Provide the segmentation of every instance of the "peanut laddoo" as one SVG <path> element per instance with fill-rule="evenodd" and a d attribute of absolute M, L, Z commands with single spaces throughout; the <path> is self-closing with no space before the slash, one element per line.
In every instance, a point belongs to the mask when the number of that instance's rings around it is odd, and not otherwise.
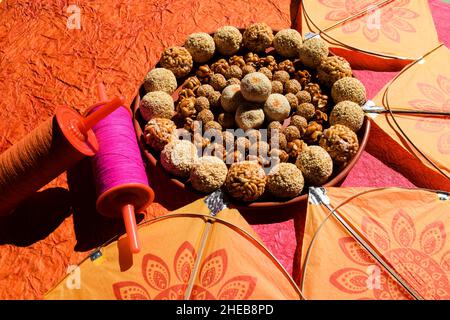
<path fill-rule="evenodd" d="M 193 66 L 193 60 L 191 55 L 187 49 L 183 47 L 169 47 L 164 50 L 161 57 L 160 61 L 160 65 L 165 68 L 173 72 L 176 78 L 181 78 L 189 74 Z"/>
<path fill-rule="evenodd" d="M 176 138 L 175 131 L 176 133 L 176 125 L 172 120 L 163 118 L 152 118 L 146 125 L 144 131 L 144 136 L 146 143 L 156 150 L 161 151 L 164 147 L 164 146 L 172 141 Z"/>
<path fill-rule="evenodd" d="M 266 182 L 266 176 L 264 170 L 257 162 L 251 161 L 242 161 L 231 165 L 228 172 L 225 183 L 225 187 L 228 193 L 235 199 L 247 202 L 255 201 L 264 193 Z"/>
<path fill-rule="evenodd" d="M 332 87 L 335 82 L 345 77 L 352 77 L 352 70 L 350 65 L 346 59 L 342 57 L 338 56 L 330 56 L 323 59 L 321 63 L 317 69 L 317 76 L 320 82 L 321 83 L 328 87 Z"/>
<path fill-rule="evenodd" d="M 272 45 L 272 42 L 274 38 L 273 32 L 271 28 L 265 23 L 256 23 L 251 25 L 246 28 L 243 34 L 243 45 L 248 49 L 255 52 L 263 52 Z"/>
<path fill-rule="evenodd" d="M 319 142 L 319 145 L 326 150 L 334 161 L 339 165 L 346 165 L 356 154 L 359 148 L 359 144 L 358 139 L 356 135 L 352 130 L 347 127 L 343 125 L 338 124 L 331 127 L 325 130 Z"/>

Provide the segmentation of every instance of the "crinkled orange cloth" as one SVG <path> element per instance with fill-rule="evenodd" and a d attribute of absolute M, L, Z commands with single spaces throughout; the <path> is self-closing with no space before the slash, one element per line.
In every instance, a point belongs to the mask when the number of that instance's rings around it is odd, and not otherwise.
<path fill-rule="evenodd" d="M 0 91 L 2 95 L 0 102 L 0 152 L 5 150 L 53 114 L 55 106 L 64 104 L 82 111 L 88 106 L 96 102 L 95 86 L 99 81 L 104 81 L 109 95 L 123 94 L 131 102 L 145 74 L 158 60 L 161 51 L 165 47 L 182 43 L 186 35 L 196 31 L 211 32 L 223 25 L 245 26 L 253 22 L 265 21 L 275 29 L 285 28 L 291 25 L 297 11 L 298 1 L 279 0 L 251 1 L 233 0 L 223 1 L 201 0 L 154 0 L 148 1 L 128 0 L 100 1 L 26 0 L 14 1 L 4 0 L 0 5 Z M 58 178 L 19 209 L 14 216 L 0 219 L 0 299 L 39 298 L 65 275 L 69 265 L 79 262 L 87 252 L 121 230 L 121 224 L 103 218 L 87 207 L 95 201 L 95 190 L 81 189 L 77 183 L 88 181 L 90 177 L 78 177 L 73 173 L 74 186 L 69 193 L 65 175 Z M 80 9 L 81 29 L 67 29 L 67 20 L 74 12 L 67 9 L 75 2 Z M 155 202 L 148 211 L 148 217 L 163 214 L 166 210 Z M 79 166 L 87 168 L 90 162 L 84 162 Z M 73 214 L 78 209 L 81 214 Z"/>

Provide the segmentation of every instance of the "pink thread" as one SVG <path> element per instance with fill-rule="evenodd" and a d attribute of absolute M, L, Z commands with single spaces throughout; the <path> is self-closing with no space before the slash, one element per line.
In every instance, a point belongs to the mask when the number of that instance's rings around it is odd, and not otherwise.
<path fill-rule="evenodd" d="M 93 159 L 93 166 L 96 185 L 98 196 L 111 188 L 130 183 L 139 183 L 148 186 L 148 180 L 137 141 L 129 111 L 125 107 L 121 107 L 99 122 L 93 128 L 99 144 L 99 150 Z"/>

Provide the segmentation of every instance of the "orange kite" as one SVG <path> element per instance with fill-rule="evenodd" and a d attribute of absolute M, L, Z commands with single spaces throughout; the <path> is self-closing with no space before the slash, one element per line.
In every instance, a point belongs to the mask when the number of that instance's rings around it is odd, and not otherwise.
<path fill-rule="evenodd" d="M 301 29 L 304 36 L 310 33 L 318 34 L 329 43 L 332 50 L 335 54 L 346 57 L 354 68 L 370 69 L 383 71 L 390 70 L 399 70 L 411 61 L 417 59 L 435 47 L 439 42 L 427 0 L 307 0 L 303 0 L 300 8 L 301 16 Z"/>
<path fill-rule="evenodd" d="M 373 115 L 373 126 L 371 134 L 374 142 L 370 152 L 378 155 L 389 163 L 395 163 L 400 170 L 407 170 L 415 176 L 415 182 L 419 185 L 429 188 L 450 191 L 450 64 L 450 50 L 444 46 L 440 45 L 422 58 L 411 64 L 389 83 L 384 88 L 374 99 L 376 105 L 393 112 Z M 416 113 L 403 113 L 405 112 L 418 112 Z"/>
<path fill-rule="evenodd" d="M 209 200 L 215 196 L 209 196 L 206 201 L 201 199 L 172 213 L 141 224 L 138 231 L 143 247 L 139 254 L 131 255 L 125 238 L 114 241 L 95 251 L 58 285 L 46 295 L 46 299 L 118 299 L 125 300 L 140 299 L 175 300 L 183 299 L 190 300 L 235 300 L 276 299 L 289 300 L 302 298 L 300 292 L 290 276 L 260 241 L 254 232 L 237 210 L 224 208 L 213 211 Z"/>
<path fill-rule="evenodd" d="M 450 299 L 450 199 L 448 193 L 427 190 L 392 188 L 369 189 L 359 188 L 311 188 L 301 255 L 302 272 L 299 281 L 301 289 L 306 299 L 379 299 L 383 300 L 412 299 Z"/>

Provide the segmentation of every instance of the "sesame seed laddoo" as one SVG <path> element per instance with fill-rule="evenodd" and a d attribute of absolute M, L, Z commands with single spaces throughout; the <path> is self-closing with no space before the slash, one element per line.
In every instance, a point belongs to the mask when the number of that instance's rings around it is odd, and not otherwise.
<path fill-rule="evenodd" d="M 241 79 L 242 77 L 242 70 L 239 66 L 235 65 L 231 65 L 227 70 L 224 75 L 226 79 L 236 78 L 237 79 Z"/>
<path fill-rule="evenodd" d="M 306 103 L 310 103 L 312 100 L 311 94 L 307 91 L 303 91 L 305 90 L 297 92 L 296 96 L 298 100 L 298 104 Z"/>
<path fill-rule="evenodd" d="M 217 157 L 213 156 L 205 156 L 200 158 L 199 158 L 197 162 L 193 164 L 192 168 L 190 172 L 190 181 L 194 189 L 201 192 L 205 193 L 209 193 L 214 191 L 220 188 L 224 183 L 228 172 L 228 168 L 222 160 Z"/>
<path fill-rule="evenodd" d="M 263 141 L 258 141 L 258 142 L 251 144 L 249 148 L 249 153 L 250 155 L 261 156 L 267 156 L 269 152 L 270 148 L 270 146 L 267 142 Z"/>
<path fill-rule="evenodd" d="M 243 76 L 244 76 L 250 73 L 256 72 L 256 70 L 254 66 L 250 65 L 246 65 L 242 67 L 242 72 Z"/>
<path fill-rule="evenodd" d="M 144 120 L 148 121 L 153 118 L 165 118 L 169 119 L 173 117 L 175 110 L 173 99 L 170 95 L 163 91 L 154 91 L 146 94 L 141 100 L 139 109 L 142 116 Z"/>
<path fill-rule="evenodd" d="M 262 135 L 260 131 L 255 129 L 250 129 L 246 131 L 245 132 L 245 136 L 247 136 L 251 142 L 256 142 L 261 140 L 262 139 Z"/>
<path fill-rule="evenodd" d="M 345 77 L 333 83 L 331 94 L 333 99 L 335 103 L 338 103 L 346 100 L 354 102 L 361 106 L 365 103 L 367 99 L 366 94 L 366 90 L 364 86 L 358 79 L 350 77 Z"/>
<path fill-rule="evenodd" d="M 300 139 L 301 135 L 300 131 L 297 127 L 293 125 L 289 125 L 284 131 L 284 135 L 285 135 L 288 142 L 295 141 L 293 140 Z"/>
<path fill-rule="evenodd" d="M 248 104 L 250 103 L 246 103 L 241 105 L 236 109 L 235 120 L 236 124 L 243 130 L 254 129 L 259 129 L 264 122 L 265 117 L 263 109 L 256 105 Z"/>
<path fill-rule="evenodd" d="M 365 114 L 362 105 L 367 102 L 366 91 L 362 83 L 354 77 L 349 61 L 330 52 L 327 42 L 317 35 L 303 41 L 302 34 L 293 29 L 283 29 L 274 33 L 268 24 L 251 22 L 243 32 L 232 26 L 219 27 L 213 35 L 197 31 L 187 36 L 182 46 L 164 48 L 158 65 L 146 75 L 140 91 L 147 93 L 141 97 L 139 111 L 145 121 L 143 139 L 154 154 L 159 154 L 159 160 L 164 169 L 199 192 L 208 193 L 221 188 L 236 200 L 246 202 L 258 200 L 264 193 L 264 201 L 284 201 L 305 192 L 305 186 L 321 186 L 343 170 L 355 157 L 360 147 L 357 132 L 362 130 Z"/>
<path fill-rule="evenodd" d="M 285 96 L 289 103 L 291 108 L 291 110 L 296 110 L 298 107 L 298 100 L 295 94 L 291 93 L 287 93 Z"/>
<path fill-rule="evenodd" d="M 254 102 L 264 102 L 268 98 L 271 93 L 271 81 L 263 74 L 258 72 L 254 72 L 246 75 L 242 80 L 240 86 L 242 95 L 246 100 Z"/>
<path fill-rule="evenodd" d="M 160 65 L 164 68 L 168 69 L 173 72 L 176 78 L 181 78 L 189 74 L 193 66 L 193 60 L 191 55 L 187 49 L 182 47 L 169 47 L 164 50 L 161 57 L 160 61 Z"/>
<path fill-rule="evenodd" d="M 230 26 L 225 26 L 220 28 L 215 32 L 214 37 L 214 41 L 217 49 L 222 55 L 230 56 L 236 53 L 240 48 L 242 41 L 242 35 L 240 31 L 236 27 Z"/>
<path fill-rule="evenodd" d="M 208 96 L 208 100 L 210 104 L 210 105 L 212 108 L 216 108 L 220 106 L 221 97 L 221 93 L 218 91 L 214 91 Z"/>
<path fill-rule="evenodd" d="M 270 80 L 272 80 L 273 76 L 273 75 L 272 71 L 268 68 L 267 67 L 263 67 L 258 70 L 258 72 L 259 72 L 263 74 Z"/>
<path fill-rule="evenodd" d="M 328 180 L 331 175 L 333 171 L 333 162 L 330 156 L 325 149 L 319 146 L 310 146 L 301 151 L 296 161 L 296 165 L 301 171 L 307 183 L 313 186 L 319 186 L 323 184 Z"/>
<path fill-rule="evenodd" d="M 298 31 L 293 29 L 283 29 L 276 33 L 273 40 L 273 44 L 276 51 L 282 56 L 289 58 L 297 57 L 298 55 L 299 49 L 302 43 L 302 37 Z"/>
<path fill-rule="evenodd" d="M 231 78 L 226 81 L 226 86 L 235 85 L 236 85 L 236 84 L 240 86 L 241 81 L 240 80 L 240 79 L 235 78 Z"/>
<path fill-rule="evenodd" d="M 205 97 L 201 96 L 196 98 L 195 97 L 195 101 L 194 106 L 197 112 L 199 112 L 203 110 L 211 108 L 210 107 L 209 100 Z"/>
<path fill-rule="evenodd" d="M 165 170 L 174 175 L 180 177 L 188 177 L 191 169 L 193 165 L 198 159 L 197 150 L 194 144 L 189 141 L 185 140 L 174 140 L 166 145 L 163 149 L 160 156 L 161 164 Z"/>
<path fill-rule="evenodd" d="M 225 77 L 222 74 L 216 73 L 211 76 L 209 84 L 215 89 L 213 90 L 222 91 L 226 86 L 226 81 Z"/>
<path fill-rule="evenodd" d="M 290 120 L 290 125 L 293 126 L 297 127 L 300 131 L 300 132 L 304 132 L 308 126 L 308 122 L 307 122 L 306 118 L 303 117 L 299 115 L 293 115 Z"/>
<path fill-rule="evenodd" d="M 287 82 L 290 78 L 290 76 L 288 72 L 283 70 L 277 70 L 279 71 L 275 71 L 274 75 L 273 73 L 273 79 L 271 79 L 275 81 L 279 81 L 283 84 Z"/>
<path fill-rule="evenodd" d="M 188 36 L 185 41 L 184 46 L 189 52 L 191 54 L 193 61 L 199 63 L 203 63 L 211 59 L 214 54 L 215 50 L 215 43 L 213 39 L 209 34 L 202 32 L 193 33 Z"/>
<path fill-rule="evenodd" d="M 315 113 L 315 108 L 313 104 L 309 103 L 301 103 L 303 104 L 299 104 L 299 105 L 295 113 L 295 114 L 303 117 L 308 120 L 312 119 L 314 117 Z"/>
<path fill-rule="evenodd" d="M 243 34 L 243 43 L 246 48 L 252 51 L 257 52 L 263 52 L 272 45 L 272 42 L 274 38 L 273 32 L 271 28 L 265 23 L 256 23 L 251 25 L 246 28 Z"/>
<path fill-rule="evenodd" d="M 269 136 L 269 137 L 276 132 L 281 132 L 283 127 L 281 123 L 277 121 L 271 121 L 267 127 L 267 133 Z"/>
<path fill-rule="evenodd" d="M 197 90 L 197 95 L 199 96 L 203 96 L 209 98 L 213 93 L 215 91 L 213 87 L 209 84 L 202 84 L 204 85 L 200 85 Z"/>
<path fill-rule="evenodd" d="M 271 82 L 272 88 L 271 93 L 276 93 L 283 94 L 284 90 L 284 87 L 282 82 L 278 81 L 273 81 Z"/>
<path fill-rule="evenodd" d="M 284 91 L 287 93 L 291 93 L 295 94 L 302 90 L 301 85 L 298 80 L 293 79 L 289 79 L 291 80 L 286 81 L 284 85 Z"/>
<path fill-rule="evenodd" d="M 204 126 L 204 130 L 205 132 L 211 130 L 216 130 L 221 132 L 222 131 L 222 127 L 218 122 L 211 120 L 212 121 L 208 121 Z"/>
<path fill-rule="evenodd" d="M 175 91 L 177 87 L 177 81 L 175 76 L 172 71 L 164 68 L 156 68 L 149 71 L 144 80 L 144 88 L 146 92 L 157 91 L 163 91 L 171 95 Z"/>
<path fill-rule="evenodd" d="M 299 58 L 302 63 L 306 66 L 310 68 L 314 68 L 314 69 L 318 67 L 322 61 L 324 59 L 328 56 L 329 52 L 328 46 L 324 40 L 318 37 L 314 37 L 305 41 L 300 47 L 299 52 Z"/>
<path fill-rule="evenodd" d="M 364 112 L 360 106 L 360 105 L 350 101 L 343 101 L 336 104 L 331 113 L 329 121 L 331 125 L 335 125 L 340 124 L 346 126 L 355 132 L 359 131 L 363 124 L 364 120 Z"/>
<path fill-rule="evenodd" d="M 343 125 L 337 124 L 325 130 L 318 144 L 327 151 L 331 157 L 337 164 L 342 165 L 346 165 L 356 154 L 359 148 L 359 144 L 358 139 L 356 135 L 352 130 L 347 127 Z"/>
<path fill-rule="evenodd" d="M 228 150 L 232 149 L 234 150 L 235 137 L 232 131 L 227 130 L 222 132 L 222 142 L 223 144 L 227 151 Z"/>
<path fill-rule="evenodd" d="M 288 163 L 279 163 L 272 168 L 269 173 L 267 178 L 267 182 L 266 186 L 268 191 L 273 195 L 280 198 L 291 198 L 297 196 L 302 192 L 304 185 L 304 179 L 301 170 L 297 168 L 294 164 Z"/>
<path fill-rule="evenodd" d="M 272 131 L 272 133 L 270 136 L 270 144 L 271 148 L 275 148 L 284 149 L 287 147 L 287 139 L 285 134 L 280 131 Z"/>
<path fill-rule="evenodd" d="M 209 122 L 214 120 L 214 114 L 208 109 L 203 109 L 205 110 L 201 110 L 197 115 L 197 117 L 196 119 L 204 124 L 208 123 Z"/>
<path fill-rule="evenodd" d="M 282 121 L 287 118 L 288 118 L 290 113 L 291 109 L 289 102 L 283 94 L 274 93 L 269 96 L 266 101 L 264 105 L 264 112 L 266 117 L 268 121 Z"/>
<path fill-rule="evenodd" d="M 236 138 L 235 144 L 236 148 L 241 150 L 244 151 L 248 151 L 248 150 L 250 146 L 250 140 L 246 137 L 241 137 L 243 136 Z"/>
<path fill-rule="evenodd" d="M 264 193 L 266 182 L 266 176 L 264 170 L 257 162 L 251 161 L 242 161 L 237 163 L 232 164 L 228 172 L 225 183 L 225 187 L 228 193 L 235 199 L 247 202 L 255 201 Z"/>

